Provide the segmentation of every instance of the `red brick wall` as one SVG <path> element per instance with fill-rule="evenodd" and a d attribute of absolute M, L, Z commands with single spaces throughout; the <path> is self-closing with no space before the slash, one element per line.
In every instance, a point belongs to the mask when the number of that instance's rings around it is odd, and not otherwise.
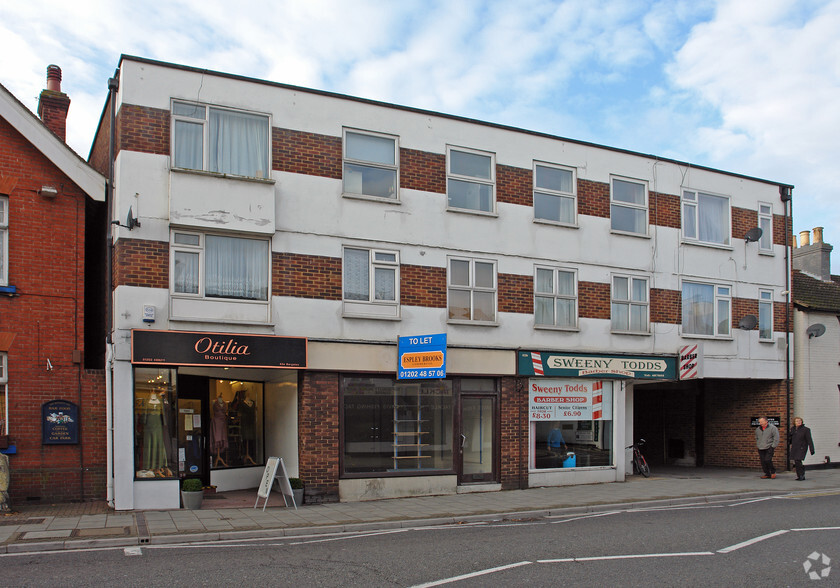
<path fill-rule="evenodd" d="M 757 210 L 750 210 L 732 206 L 732 237 L 735 239 L 744 239 L 747 231 L 750 229 L 758 226 L 758 214 Z"/>
<path fill-rule="evenodd" d="M 336 258 L 286 253 L 272 253 L 272 295 L 335 300 L 342 300 L 342 259 Z"/>
<path fill-rule="evenodd" d="M 496 168 L 497 178 L 497 201 L 500 203 L 507 203 L 525 206 L 533 206 L 533 189 L 532 170 L 497 164 Z"/>
<path fill-rule="evenodd" d="M 528 409 L 527 378 L 502 377 L 501 382 L 501 448 L 501 469 L 500 473 L 502 488 L 507 489 L 528 488 L 528 440 L 529 432 Z"/>
<path fill-rule="evenodd" d="M 599 217 L 604 218 L 610 218 L 610 184 L 586 180 L 578 179 L 577 184 L 578 212 L 579 214 Z"/>
<path fill-rule="evenodd" d="M 650 192 L 649 196 L 650 200 L 649 223 L 653 225 L 679 229 L 681 226 L 681 209 L 679 196 L 655 192 Z"/>
<path fill-rule="evenodd" d="M 578 295 L 579 317 L 584 318 L 609 319 L 611 315 L 611 286 L 608 284 L 581 281 L 578 285 Z"/>
<path fill-rule="evenodd" d="M 446 164 L 445 155 L 410 149 L 400 148 L 400 180 L 401 188 L 444 194 L 446 193 Z"/>
<path fill-rule="evenodd" d="M 105 477 L 104 386 L 101 372 L 89 372 L 73 361 L 74 349 L 84 353 L 85 194 L 5 121 L 0 118 L 0 175 L 17 180 L 9 196 L 9 283 L 18 289 L 15 297 L 0 296 L 0 331 L 17 335 L 8 351 L 8 416 L 9 434 L 17 448 L 17 453 L 9 456 L 11 475 L 10 493 L 13 505 L 28 500 L 78 500 L 105 497 Z M 43 445 L 41 435 L 41 405 L 57 399 L 73 402 L 79 407 L 81 442 L 76 445 Z M 42 185 L 54 185 L 59 191 L 53 199 L 40 196 L 38 191 Z M 47 370 L 48 358 L 53 369 Z"/>
<path fill-rule="evenodd" d="M 274 170 L 319 176 L 337 179 L 342 179 L 342 138 L 285 129 L 275 128 L 272 131 L 272 166 Z"/>
<path fill-rule="evenodd" d="M 170 155 L 170 112 L 165 110 L 128 104 L 122 104 L 117 117 L 116 148 L 116 153 L 123 149 L 159 155 Z"/>
<path fill-rule="evenodd" d="M 650 319 L 652 323 L 681 324 L 681 292 L 673 290 L 668 290 L 655 288 L 651 288 L 650 293 Z"/>
<path fill-rule="evenodd" d="M 440 268 L 412 265 L 400 265 L 400 301 L 402 305 L 412 306 L 445 308 L 447 303 L 446 268 Z"/>
<path fill-rule="evenodd" d="M 338 373 L 303 372 L 299 395 L 298 420 L 299 450 L 299 470 L 305 489 L 305 501 L 309 503 L 334 502 L 338 501 L 339 459 L 339 383 Z"/>
<path fill-rule="evenodd" d="M 500 312 L 507 312 L 529 314 L 533 314 L 534 277 L 529 275 L 527 276 L 511 274 L 500 274 L 498 278 L 498 306 Z"/>
<path fill-rule="evenodd" d="M 114 252 L 114 282 L 116 287 L 121 285 L 169 289 L 169 244 L 165 242 L 136 239 L 120 239 L 115 243 Z"/>

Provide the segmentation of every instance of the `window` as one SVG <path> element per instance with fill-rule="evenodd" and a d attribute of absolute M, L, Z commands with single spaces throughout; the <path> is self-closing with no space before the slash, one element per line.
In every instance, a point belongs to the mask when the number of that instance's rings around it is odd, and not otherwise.
<path fill-rule="evenodd" d="M 611 230 L 646 235 L 647 231 L 647 186 L 643 183 L 626 179 L 612 178 L 611 183 Z"/>
<path fill-rule="evenodd" d="M 448 271 L 448 319 L 459 321 L 496 322 L 496 262 L 466 259 L 450 259 Z"/>
<path fill-rule="evenodd" d="M 0 354 L 0 435 L 4 435 L 8 434 L 8 421 L 7 417 L 8 411 L 7 395 L 8 373 L 7 354 L 4 352 Z"/>
<path fill-rule="evenodd" d="M 759 331 L 759 340 L 772 341 L 773 333 L 773 293 L 769 290 L 759 290 L 759 321 L 758 325 Z"/>
<path fill-rule="evenodd" d="M 731 288 L 727 286 L 690 282 L 682 282 L 682 334 L 710 336 L 729 336 L 731 328 Z"/>
<path fill-rule="evenodd" d="M 682 206 L 683 216 L 682 221 L 684 239 L 707 243 L 725 245 L 730 245 L 730 216 L 729 201 L 728 197 L 693 191 L 683 190 Z"/>
<path fill-rule="evenodd" d="M 399 252 L 345 247 L 343 254 L 343 297 L 345 304 L 345 313 L 358 312 L 365 315 L 376 312 L 370 305 L 384 305 L 395 308 L 399 300 Z M 396 316 L 396 309 L 383 312 L 388 316 Z"/>
<path fill-rule="evenodd" d="M 179 418 L 177 409 L 176 371 L 172 369 L 136 368 L 134 373 L 135 419 L 135 477 L 141 479 L 150 478 L 177 478 L 179 470 L 177 427 Z M 196 443 L 200 442 L 200 435 L 196 435 Z"/>
<path fill-rule="evenodd" d="M 210 421 L 207 425 L 211 470 L 256 465 L 264 463 L 263 452 L 263 421 L 264 391 L 262 382 L 210 379 L 208 401 L 210 408 L 209 415 Z M 178 408 L 185 404 L 182 400 Z"/>
<path fill-rule="evenodd" d="M 648 333 L 649 329 L 649 311 L 648 278 L 625 276 L 613 276 L 612 285 L 611 318 L 612 323 L 611 328 L 614 332 Z"/>
<path fill-rule="evenodd" d="M 342 465 L 344 474 L 357 474 L 438 470 L 451 471 L 453 467 L 453 405 L 452 380 L 400 381 L 385 377 L 342 377 Z"/>
<path fill-rule="evenodd" d="M 449 207 L 484 212 L 494 212 L 495 198 L 494 192 L 495 182 L 495 156 L 489 153 L 448 147 L 447 168 L 448 181 L 447 186 Z"/>
<path fill-rule="evenodd" d="M 576 272 L 569 270 L 536 267 L 535 280 L 535 300 L 534 304 L 535 324 L 541 326 L 572 328 L 577 327 L 577 309 Z"/>
<path fill-rule="evenodd" d="M 763 203 L 759 202 L 758 207 L 758 226 L 762 229 L 762 234 L 759 240 L 759 247 L 760 251 L 768 252 L 772 252 L 773 248 L 773 219 L 772 206 L 767 203 Z"/>
<path fill-rule="evenodd" d="M 269 155 L 270 129 L 268 116 L 203 105 L 175 101 L 172 105 L 173 167 L 268 179 L 270 170 Z"/>
<path fill-rule="evenodd" d="M 8 285 L 8 198 L 4 197 L 0 197 L 0 285 Z"/>
<path fill-rule="evenodd" d="M 552 221 L 568 224 L 574 224 L 576 220 L 575 175 L 572 170 L 555 166 L 534 163 L 534 214 L 536 219 Z"/>
<path fill-rule="evenodd" d="M 398 199 L 398 165 L 399 149 L 396 137 L 344 130 L 344 145 L 343 190 L 345 194 L 350 194 L 392 199 Z"/>
<path fill-rule="evenodd" d="M 254 239 L 210 234 L 179 232 L 172 232 L 172 287 L 175 294 L 212 298 L 226 298 L 267 301 L 269 288 L 269 242 L 264 239 Z"/>

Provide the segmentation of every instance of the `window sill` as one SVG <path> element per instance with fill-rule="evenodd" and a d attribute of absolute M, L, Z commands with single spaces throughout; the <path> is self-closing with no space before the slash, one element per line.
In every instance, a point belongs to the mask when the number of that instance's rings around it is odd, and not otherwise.
<path fill-rule="evenodd" d="M 682 239 L 680 244 L 696 247 L 716 249 L 727 251 L 732 251 L 735 249 L 732 245 L 713 243 L 691 240 Z"/>
<path fill-rule="evenodd" d="M 580 330 L 577 325 L 568 327 L 560 326 L 549 325 L 535 324 L 534 327 L 535 330 L 558 331 L 563 332 L 579 332 Z"/>
<path fill-rule="evenodd" d="M 342 195 L 343 198 L 367 201 L 378 202 L 386 204 L 401 205 L 401 200 L 397 197 L 393 198 L 362 194 L 355 193 L 343 192 Z"/>
<path fill-rule="evenodd" d="M 765 250 L 759 249 L 758 254 L 761 255 L 770 257 L 774 257 L 776 253 L 772 250 Z"/>
<path fill-rule="evenodd" d="M 733 341 L 734 337 L 731 335 L 708 335 L 694 334 L 681 332 L 680 335 L 682 338 L 689 339 L 697 339 L 713 341 Z"/>
<path fill-rule="evenodd" d="M 364 319 L 385 320 L 391 320 L 396 321 L 401 320 L 399 304 L 378 304 L 369 302 L 351 301 L 343 301 L 342 318 Z"/>
<path fill-rule="evenodd" d="M 641 336 L 652 336 L 652 333 L 649 331 L 645 332 L 625 331 L 619 331 L 611 329 L 610 333 L 614 335 L 618 335 Z"/>
<path fill-rule="evenodd" d="M 215 178 L 269 184 L 275 185 L 276 181 L 270 177 L 264 178 L 245 176 L 215 172 L 203 170 L 195 170 L 184 168 L 171 167 L 170 172 L 181 174 L 196 175 Z"/>
<path fill-rule="evenodd" d="M 494 321 L 478 321 L 474 320 L 452 319 L 447 319 L 447 324 L 458 325 L 474 326 L 481 327 L 496 327 L 500 326 L 498 322 Z"/>
<path fill-rule="evenodd" d="M 536 224 L 540 224 L 553 226 L 572 229 L 580 229 L 579 225 L 575 222 L 571 223 L 560 221 L 556 221 L 548 219 L 534 218 L 533 221 Z"/>
<path fill-rule="evenodd" d="M 479 216 L 492 217 L 496 218 L 499 216 L 497 212 L 493 211 L 483 211 L 471 209 L 456 208 L 447 206 L 446 211 L 449 212 L 464 214 L 470 214 Z"/>
<path fill-rule="evenodd" d="M 617 230 L 611 228 L 610 233 L 614 235 L 631 237 L 643 239 L 651 239 L 651 236 L 647 233 L 637 233 Z"/>

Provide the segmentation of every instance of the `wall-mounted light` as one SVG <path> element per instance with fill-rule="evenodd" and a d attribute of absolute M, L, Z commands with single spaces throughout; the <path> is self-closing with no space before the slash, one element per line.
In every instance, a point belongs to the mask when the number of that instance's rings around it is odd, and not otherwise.
<path fill-rule="evenodd" d="M 49 198 L 53 198 L 57 196 L 58 192 L 57 188 L 53 186 L 46 185 L 42 185 L 39 191 L 39 195 Z"/>

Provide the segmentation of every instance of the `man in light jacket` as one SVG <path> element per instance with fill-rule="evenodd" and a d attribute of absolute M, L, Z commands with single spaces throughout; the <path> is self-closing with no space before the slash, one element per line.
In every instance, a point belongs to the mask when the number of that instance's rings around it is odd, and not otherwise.
<path fill-rule="evenodd" d="M 761 479 L 776 479 L 776 471 L 773 462 L 774 450 L 778 446 L 780 439 L 778 429 L 765 418 L 763 417 L 759 419 L 759 426 L 755 428 L 756 442 L 760 460 L 764 474 Z"/>

